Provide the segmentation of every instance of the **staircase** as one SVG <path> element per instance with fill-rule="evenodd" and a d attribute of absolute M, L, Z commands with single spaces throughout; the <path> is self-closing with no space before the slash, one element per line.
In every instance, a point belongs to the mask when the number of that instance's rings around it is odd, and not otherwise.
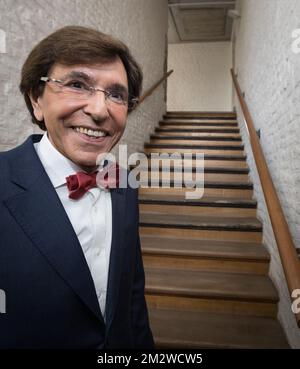
<path fill-rule="evenodd" d="M 189 171 L 195 173 L 195 153 L 200 152 L 205 154 L 204 175 L 205 187 L 202 199 L 185 199 L 186 188 L 177 188 L 175 184 L 179 174 L 176 161 L 172 164 L 171 188 L 147 187 L 146 183 L 139 189 L 140 217 L 140 234 L 146 277 L 146 298 L 149 310 L 150 322 L 157 348 L 289 348 L 288 344 L 282 329 L 276 317 L 277 313 L 278 294 L 268 275 L 270 258 L 262 242 L 262 225 L 256 217 L 256 202 L 252 197 L 254 189 L 248 177 L 248 169 L 243 145 L 234 113 L 223 113 L 171 112 L 166 114 L 151 137 L 150 142 L 145 144 L 145 152 L 150 159 L 151 153 L 190 153 L 190 157 L 187 161 Z M 149 159 L 149 168 L 145 167 L 145 171 L 152 170 L 158 180 L 162 180 L 163 168 L 156 166 L 151 168 Z"/>

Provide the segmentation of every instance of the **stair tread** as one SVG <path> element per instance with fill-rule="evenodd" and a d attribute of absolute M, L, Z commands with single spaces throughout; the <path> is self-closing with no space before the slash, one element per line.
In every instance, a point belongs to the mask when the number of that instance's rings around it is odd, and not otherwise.
<path fill-rule="evenodd" d="M 166 133 L 179 133 L 177 134 L 186 133 L 195 133 L 206 134 L 210 133 L 215 134 L 223 134 L 223 133 L 236 135 L 240 136 L 240 130 L 238 126 L 233 127 L 231 128 L 225 127 L 220 127 L 216 126 L 212 127 L 197 127 L 193 126 L 189 128 L 185 125 L 183 125 L 183 127 L 174 126 L 166 127 L 166 123 L 162 125 L 155 127 L 155 131 L 154 132 L 155 134 Z"/>
<path fill-rule="evenodd" d="M 172 269 L 153 267 L 145 267 L 146 281 L 146 294 L 152 293 L 181 296 L 188 296 L 198 298 L 234 299 L 240 301 L 250 301 L 276 303 L 278 300 L 278 294 L 273 284 L 268 276 L 214 271 Z"/>
<path fill-rule="evenodd" d="M 163 184 L 168 186 L 171 188 L 184 188 L 195 187 L 195 183 L 193 180 L 189 180 L 183 181 L 179 179 L 172 179 L 163 181 L 162 179 L 153 179 L 153 184 L 151 184 L 151 179 L 149 178 L 144 180 L 140 180 L 140 186 L 146 186 L 156 188 L 158 187 L 163 188 Z M 214 181 L 204 181 L 204 188 L 212 188 L 235 189 L 240 189 L 253 190 L 253 185 L 250 181 L 244 182 L 234 182 L 226 181 L 228 182 Z M 198 184 L 202 185 L 203 182 L 201 178 L 197 183 Z"/>
<path fill-rule="evenodd" d="M 140 224 L 142 225 L 163 226 L 181 228 L 211 229 L 227 229 L 241 231 L 241 230 L 254 231 L 261 231 L 262 227 L 261 222 L 254 218 L 230 217 L 212 217 L 196 215 L 176 214 L 166 214 L 162 212 L 140 212 Z"/>
<path fill-rule="evenodd" d="M 237 119 L 237 117 L 235 113 L 223 112 L 215 112 L 212 111 L 208 112 L 168 112 L 162 117 L 167 118 L 172 118 L 174 117 L 185 118 L 192 119 L 190 118 L 201 119 L 219 119 L 223 120 L 230 119 Z"/>
<path fill-rule="evenodd" d="M 173 125 L 178 126 L 176 125 L 189 126 L 201 126 L 228 127 L 234 127 L 239 128 L 237 121 L 233 120 L 228 120 L 212 119 L 208 120 L 198 119 L 182 119 L 173 117 L 173 118 L 166 119 L 159 121 L 159 124 L 163 126 L 166 125 Z"/>
<path fill-rule="evenodd" d="M 225 145 L 207 145 L 203 144 L 199 145 L 190 144 L 190 145 L 186 144 L 166 143 L 167 144 L 159 143 L 145 143 L 144 146 L 146 148 L 155 148 L 153 147 L 160 148 L 179 148 L 185 149 L 183 148 L 198 149 L 207 149 L 228 150 L 232 150 L 241 151 L 244 149 L 244 145 L 229 146 Z"/>
<path fill-rule="evenodd" d="M 235 198 L 213 197 L 203 197 L 200 199 L 186 199 L 184 194 L 174 194 L 168 193 L 170 194 L 158 193 L 153 193 L 151 194 L 139 194 L 139 201 L 142 203 L 150 202 L 173 203 L 178 203 L 178 205 L 203 205 L 203 204 L 212 206 L 212 205 L 216 206 L 225 207 L 225 206 L 232 207 L 250 207 L 255 208 L 257 204 L 256 200 L 252 199 Z"/>
<path fill-rule="evenodd" d="M 160 122 L 158 129 L 164 132 L 177 132 L 177 130 L 184 132 L 199 132 L 214 133 L 218 132 L 225 133 L 240 133 L 239 128 L 236 123 L 208 123 L 204 122 L 200 123 L 201 122 L 186 123 L 170 121 L 171 122 Z"/>
<path fill-rule="evenodd" d="M 160 347 L 171 348 L 271 348 L 289 348 L 289 346 L 283 332 L 277 320 L 270 318 L 247 316 L 243 316 L 238 319 L 236 315 L 201 312 L 190 312 L 171 310 L 153 309 L 149 309 L 150 324 L 155 338 L 156 345 Z"/>
<path fill-rule="evenodd" d="M 234 160 L 241 161 L 245 161 L 246 159 L 246 155 L 244 154 L 239 154 L 231 155 L 233 154 L 228 155 L 220 154 L 205 154 L 204 156 L 204 160 L 217 160 L 236 161 Z M 182 158 L 183 159 L 196 159 L 196 154 L 194 153 L 183 153 Z M 146 157 L 151 159 L 153 156 L 153 160 L 157 158 L 157 153 L 142 153 L 147 156 Z M 159 153 L 158 157 L 163 157 L 162 155 L 167 153 Z"/>
<path fill-rule="evenodd" d="M 171 140 L 185 140 L 189 141 L 192 140 L 199 141 L 203 140 L 208 141 L 234 141 L 240 142 L 242 141 L 241 137 L 219 136 L 191 136 L 169 135 L 171 136 L 165 135 L 154 134 L 150 135 L 151 140 L 152 139 Z"/>
<path fill-rule="evenodd" d="M 216 110 L 205 111 L 187 110 L 181 111 L 183 110 L 171 110 L 166 112 L 166 115 L 175 114 L 188 114 L 193 115 L 197 114 L 199 115 L 214 114 L 230 116 L 236 116 L 236 113 L 233 111 L 220 111 Z"/>
<path fill-rule="evenodd" d="M 198 239 L 191 239 L 177 238 L 149 235 L 141 235 L 141 242 L 143 253 L 148 254 L 155 254 L 179 256 L 196 258 L 200 257 L 226 259 L 230 259 L 263 261 L 265 262 L 270 260 L 269 254 L 265 248 L 261 243 L 249 242 L 225 241 L 221 241 Z"/>
<path fill-rule="evenodd" d="M 214 173 L 235 174 L 248 174 L 249 172 L 249 168 L 221 167 L 213 167 L 205 166 L 204 168 L 204 172 L 207 173 Z M 174 171 L 174 173 L 178 172 L 182 172 L 183 170 L 187 172 L 196 172 L 196 166 L 189 166 L 183 165 L 184 164 L 183 162 L 181 166 L 170 164 L 170 171 Z M 155 162 L 151 167 L 151 165 L 145 166 L 139 165 L 139 170 L 142 171 L 150 170 L 153 171 L 168 171 L 169 167 L 165 164 L 165 166 L 163 166 L 161 162 L 160 164 L 161 164 L 160 168 Z M 197 171 L 201 172 L 201 168 L 197 168 Z M 167 162 L 168 165 L 171 162 Z"/>

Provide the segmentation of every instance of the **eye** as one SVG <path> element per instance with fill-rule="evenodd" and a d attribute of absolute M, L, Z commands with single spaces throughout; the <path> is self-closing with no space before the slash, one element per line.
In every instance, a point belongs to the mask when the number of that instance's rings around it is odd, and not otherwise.
<path fill-rule="evenodd" d="M 125 100 L 126 102 L 126 97 L 121 92 L 115 91 L 109 91 L 109 95 L 108 95 L 111 100 L 117 102 L 121 102 L 122 104 Z"/>
<path fill-rule="evenodd" d="M 88 90 L 89 88 L 86 84 L 80 81 L 70 81 L 65 83 L 65 87 L 72 88 L 70 89 L 77 90 Z"/>

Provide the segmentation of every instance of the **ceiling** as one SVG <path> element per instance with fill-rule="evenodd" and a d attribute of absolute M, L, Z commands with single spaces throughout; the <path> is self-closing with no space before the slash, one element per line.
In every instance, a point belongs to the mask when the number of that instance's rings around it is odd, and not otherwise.
<path fill-rule="evenodd" d="M 169 43 L 192 42 L 228 41 L 231 39 L 231 35 L 233 20 L 228 14 L 228 11 L 235 8 L 235 0 L 230 1 L 226 0 L 168 0 L 169 12 L 169 29 L 168 33 Z"/>

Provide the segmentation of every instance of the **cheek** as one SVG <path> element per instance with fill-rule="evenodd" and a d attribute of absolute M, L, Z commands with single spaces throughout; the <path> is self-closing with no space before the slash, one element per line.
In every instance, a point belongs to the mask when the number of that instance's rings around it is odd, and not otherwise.
<path fill-rule="evenodd" d="M 71 116 L 75 113 L 80 109 L 81 109 L 81 105 L 78 104 L 78 102 L 70 101 L 66 100 L 65 98 L 62 102 L 62 100 L 57 100 L 49 102 L 48 103 L 45 107 L 44 112 L 44 119 L 47 126 L 47 121 L 51 124 L 62 124 L 61 122 Z"/>
<path fill-rule="evenodd" d="M 127 116 L 124 117 L 124 114 L 120 114 L 119 116 L 115 118 L 115 120 L 117 124 L 116 123 L 117 127 L 117 131 L 120 133 L 123 133 L 126 127 Z"/>

